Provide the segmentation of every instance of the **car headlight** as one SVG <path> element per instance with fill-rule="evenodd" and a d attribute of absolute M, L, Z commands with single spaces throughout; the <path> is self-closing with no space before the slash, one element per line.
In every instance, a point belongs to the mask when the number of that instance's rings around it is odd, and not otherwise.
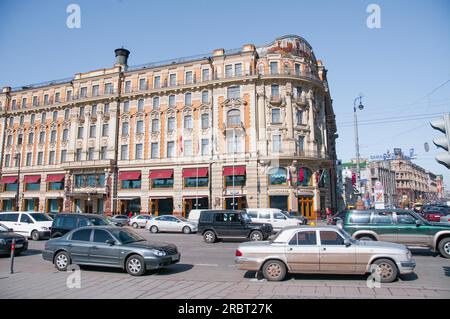
<path fill-rule="evenodd" d="M 6 241 L 4 239 L 0 239 L 0 244 L 6 244 Z"/>
<path fill-rule="evenodd" d="M 412 254 L 410 250 L 407 250 L 406 256 L 408 260 L 411 260 L 412 258 Z"/>
<path fill-rule="evenodd" d="M 44 227 L 44 226 L 40 228 L 43 230 L 49 230 L 49 228 L 48 227 Z"/>
<path fill-rule="evenodd" d="M 151 249 L 150 251 L 155 255 L 159 257 L 165 256 L 166 254 L 166 252 L 164 251 L 159 250 L 155 249 Z"/>

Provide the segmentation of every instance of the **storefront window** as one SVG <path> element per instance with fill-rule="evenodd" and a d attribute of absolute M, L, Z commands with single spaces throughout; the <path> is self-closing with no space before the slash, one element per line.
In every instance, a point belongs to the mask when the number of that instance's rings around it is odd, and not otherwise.
<path fill-rule="evenodd" d="M 63 190 L 64 188 L 64 182 L 49 182 L 48 185 L 49 183 L 48 189 L 49 191 L 54 190 Z"/>
<path fill-rule="evenodd" d="M 9 184 L 5 184 L 5 191 L 17 191 L 18 184 L 16 183 L 7 183 Z"/>
<path fill-rule="evenodd" d="M 287 183 L 287 170 L 283 168 L 272 168 L 269 172 L 269 181 L 270 185 L 286 185 Z"/>
<path fill-rule="evenodd" d="M 140 179 L 138 180 L 122 180 L 121 183 L 121 188 L 124 189 L 140 189 L 141 187 L 141 181 Z"/>
<path fill-rule="evenodd" d="M 152 179 L 151 182 L 151 187 L 154 188 L 173 188 L 173 178 L 169 178 L 171 179 Z"/>
<path fill-rule="evenodd" d="M 75 175 L 75 188 L 92 187 L 104 187 L 105 185 L 105 175 L 103 174 L 89 174 L 85 175 Z"/>
<path fill-rule="evenodd" d="M 26 183 L 26 191 L 39 191 L 40 189 L 40 183 Z"/>
<path fill-rule="evenodd" d="M 184 178 L 184 187 L 188 188 L 197 187 L 207 187 L 208 185 L 208 177 L 197 177 L 199 178 L 194 177 Z"/>
<path fill-rule="evenodd" d="M 232 175 L 230 176 L 226 176 L 226 186 L 245 186 L 246 182 L 246 176 L 244 175 Z M 233 182 L 234 179 L 234 184 Z"/>

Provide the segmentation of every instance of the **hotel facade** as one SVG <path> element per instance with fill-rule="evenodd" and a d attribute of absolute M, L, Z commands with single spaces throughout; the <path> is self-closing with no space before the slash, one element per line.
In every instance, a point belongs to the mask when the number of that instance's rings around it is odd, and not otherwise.
<path fill-rule="evenodd" d="M 129 50 L 115 49 L 116 61 L 113 67 L 75 74 L 72 78 L 16 88 L 4 87 L 0 95 L 0 135 L 1 151 L 0 210 L 101 213 L 110 214 L 136 212 L 145 213 L 186 215 L 194 208 L 237 209 L 249 207 L 274 207 L 298 212 L 310 218 L 327 207 L 336 208 L 336 125 L 327 79 L 327 71 L 306 40 L 297 36 L 284 36 L 265 46 L 246 45 L 234 50 L 218 49 L 209 54 L 130 67 L 128 63 Z"/>

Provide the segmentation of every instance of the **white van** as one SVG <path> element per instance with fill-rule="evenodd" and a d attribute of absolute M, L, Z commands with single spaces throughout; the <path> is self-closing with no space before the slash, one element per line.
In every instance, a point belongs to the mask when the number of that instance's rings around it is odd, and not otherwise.
<path fill-rule="evenodd" d="M 30 237 L 34 240 L 38 240 L 42 238 L 49 238 L 51 230 L 52 220 L 48 215 L 42 213 L 34 212 L 22 212 L 13 211 L 9 212 L 0 212 L 0 222 L 8 228 L 14 229 L 13 231 L 26 237 Z"/>
<path fill-rule="evenodd" d="M 249 216 L 253 222 L 258 223 L 270 223 L 273 227 L 273 232 L 277 232 L 285 227 L 290 226 L 297 226 L 303 223 L 298 219 L 290 217 L 287 213 L 283 213 L 283 211 L 279 209 L 273 208 L 247 208 L 246 211 Z"/>
<path fill-rule="evenodd" d="M 198 221 L 200 216 L 200 213 L 204 211 L 209 211 L 209 209 L 194 209 L 190 211 L 187 218 L 189 222 L 195 224 L 193 225 L 198 225 Z"/>

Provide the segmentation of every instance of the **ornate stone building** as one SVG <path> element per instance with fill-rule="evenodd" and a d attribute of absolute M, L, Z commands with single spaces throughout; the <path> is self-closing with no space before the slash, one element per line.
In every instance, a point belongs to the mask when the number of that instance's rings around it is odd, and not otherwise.
<path fill-rule="evenodd" d="M 300 36 L 284 36 L 265 46 L 257 47 L 250 44 L 236 50 L 215 50 L 210 54 L 172 60 L 132 67 L 128 66 L 129 50 L 116 49 L 116 62 L 113 67 L 76 74 L 73 78 L 16 88 L 4 87 L 0 95 L 1 121 L 0 125 L 1 143 L 1 210 L 14 209 L 19 191 L 19 209 L 24 210 L 121 213 L 135 211 L 159 214 L 186 214 L 193 208 L 223 208 L 274 207 L 297 211 L 311 218 L 315 211 L 336 205 L 336 153 L 335 148 L 336 126 L 325 68 L 315 56 L 310 45 Z"/>

